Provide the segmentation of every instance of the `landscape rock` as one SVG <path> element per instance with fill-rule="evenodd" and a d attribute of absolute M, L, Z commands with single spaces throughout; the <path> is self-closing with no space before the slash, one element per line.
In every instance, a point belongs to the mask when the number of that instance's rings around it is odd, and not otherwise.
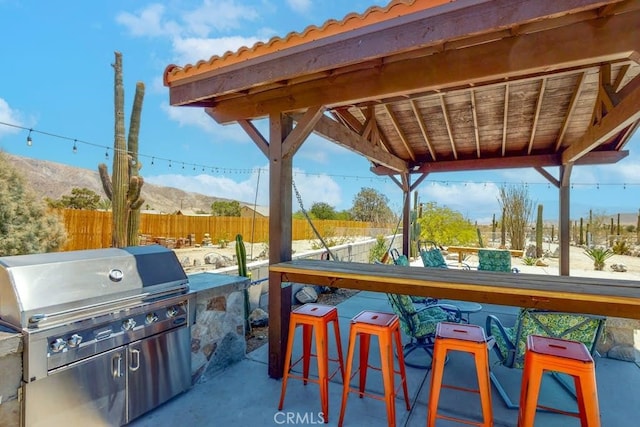
<path fill-rule="evenodd" d="M 530 258 L 536 258 L 536 245 L 530 244 L 532 245 L 528 245 L 525 251 L 525 257 Z"/>
<path fill-rule="evenodd" d="M 625 264 L 619 263 L 615 263 L 610 266 L 610 269 L 615 272 L 626 272 L 627 270 L 627 268 Z"/>
<path fill-rule="evenodd" d="M 609 350 L 607 354 L 608 358 L 625 361 L 634 362 L 640 361 L 640 352 L 631 345 L 616 345 Z"/>
<path fill-rule="evenodd" d="M 260 308 L 255 308 L 249 316 L 249 320 L 250 324 L 254 327 L 262 327 L 268 325 L 268 313 L 264 310 Z"/>
<path fill-rule="evenodd" d="M 204 260 L 205 264 L 213 265 L 216 269 L 230 266 L 235 265 L 235 262 L 230 258 L 224 255 L 215 252 L 211 252 L 204 256 Z"/>
<path fill-rule="evenodd" d="M 313 286 L 305 286 L 297 292 L 295 296 L 298 301 L 302 304 L 311 303 L 318 301 L 318 295 L 316 291 Z"/>
<path fill-rule="evenodd" d="M 192 265 L 189 257 L 183 257 L 181 261 L 181 265 L 184 267 L 188 267 Z"/>

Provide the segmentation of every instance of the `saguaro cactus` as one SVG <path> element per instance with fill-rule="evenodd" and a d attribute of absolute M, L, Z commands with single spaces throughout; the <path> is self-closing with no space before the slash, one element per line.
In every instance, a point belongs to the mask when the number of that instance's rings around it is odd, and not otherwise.
<path fill-rule="evenodd" d="M 537 210 L 536 233 L 536 258 L 542 257 L 543 251 L 542 242 L 543 244 L 543 205 L 539 204 Z"/>
<path fill-rule="evenodd" d="M 139 173 L 141 166 L 138 160 L 138 140 L 140 125 L 140 120 L 145 87 L 141 81 L 136 84 L 136 91 L 130 120 L 129 139 L 125 142 L 124 103 L 124 91 L 122 73 L 122 56 L 121 52 L 115 52 L 114 76 L 114 112 L 115 116 L 114 139 L 113 174 L 109 176 L 106 164 L 99 164 L 98 168 L 105 194 L 112 203 L 112 247 L 119 247 L 138 245 L 139 209 L 144 203 L 144 199 L 139 196 L 144 182 Z"/>

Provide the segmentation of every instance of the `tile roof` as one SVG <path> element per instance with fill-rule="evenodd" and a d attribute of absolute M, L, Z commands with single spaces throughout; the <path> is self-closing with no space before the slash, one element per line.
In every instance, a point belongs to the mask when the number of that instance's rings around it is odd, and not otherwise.
<path fill-rule="evenodd" d="M 187 78 L 263 56 L 295 47 L 306 43 L 341 34 L 371 25 L 456 1 L 454 0 L 392 0 L 386 7 L 372 6 L 361 14 L 350 13 L 341 20 L 330 19 L 321 26 L 310 25 L 301 32 L 291 32 L 283 37 L 273 37 L 267 42 L 258 42 L 251 47 L 242 47 L 234 52 L 228 51 L 221 56 L 215 55 L 208 60 L 201 60 L 194 64 L 189 64 L 182 66 L 171 64 L 166 67 L 164 74 L 164 83 L 166 87 L 174 83 Z"/>

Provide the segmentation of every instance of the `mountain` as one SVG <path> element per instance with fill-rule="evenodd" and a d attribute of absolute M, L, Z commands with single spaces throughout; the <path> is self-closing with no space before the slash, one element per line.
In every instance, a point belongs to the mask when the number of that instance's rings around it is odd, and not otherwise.
<path fill-rule="evenodd" d="M 36 195 L 43 198 L 59 199 L 64 195 L 70 195 L 72 188 L 87 188 L 99 194 L 102 198 L 106 198 L 97 169 L 93 170 L 79 168 L 57 163 L 13 155 L 5 152 L 4 155 L 25 178 Z M 145 200 L 143 209 L 149 209 L 162 213 L 173 213 L 179 210 L 198 211 L 210 212 L 213 201 L 230 200 L 191 192 L 187 192 L 176 188 L 159 186 L 145 182 L 142 188 L 142 196 Z"/>

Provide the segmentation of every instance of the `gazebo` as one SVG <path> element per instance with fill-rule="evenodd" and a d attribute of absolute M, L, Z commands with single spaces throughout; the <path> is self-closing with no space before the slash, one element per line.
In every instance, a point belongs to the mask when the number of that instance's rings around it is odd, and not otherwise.
<path fill-rule="evenodd" d="M 292 158 L 311 131 L 368 158 L 373 174 L 390 176 L 407 195 L 431 173 L 509 168 L 533 168 L 558 189 L 559 206 L 560 276 L 569 276 L 570 204 L 571 173 L 573 165 L 612 164 L 628 155 L 624 149 L 640 122 L 640 0 L 457 0 L 393 0 L 385 7 L 376 7 L 294 33 L 185 66 L 168 65 L 163 76 L 173 106 L 201 107 L 219 124 L 238 123 L 267 157 L 270 165 L 269 258 L 271 265 L 291 260 Z M 290 303 L 279 283 L 270 283 L 271 345 L 283 347 Z M 277 377 L 281 354 L 271 350 L 270 374 Z M 269 135 L 262 135 L 251 121 L 264 118 L 269 120 Z M 404 197 L 404 230 L 408 230 L 410 197 Z M 407 253 L 410 236 L 404 232 L 403 247 Z"/>

